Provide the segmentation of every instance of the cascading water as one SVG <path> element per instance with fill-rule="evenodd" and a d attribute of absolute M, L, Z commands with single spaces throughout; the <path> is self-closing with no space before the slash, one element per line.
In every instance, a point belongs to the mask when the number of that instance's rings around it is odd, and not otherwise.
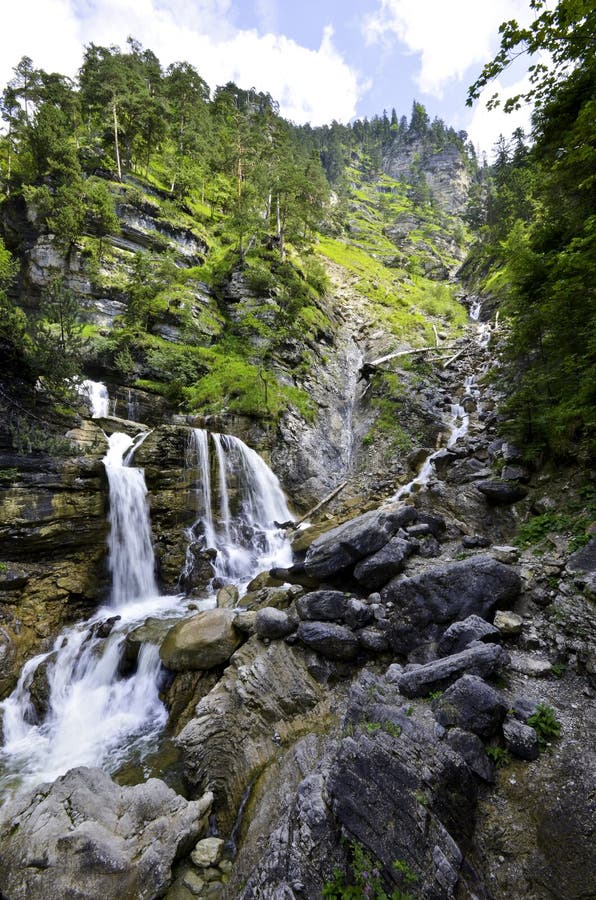
<path fill-rule="evenodd" d="M 25 665 L 14 693 L 0 705 L 3 710 L 4 745 L 0 753 L 0 783 L 9 788 L 54 779 L 75 765 L 108 766 L 112 771 L 144 743 L 151 744 L 168 717 L 158 695 L 160 663 L 157 648 L 148 644 L 141 648 L 137 668 L 132 677 L 124 678 L 119 671 L 126 634 L 149 617 L 170 614 L 177 598 L 159 596 L 153 575 L 154 561 L 144 479 L 141 471 L 126 464 L 134 447 L 132 439 L 122 434 L 113 434 L 109 441 L 109 449 L 104 459 L 110 489 L 110 512 L 109 563 L 113 578 L 110 605 L 102 608 L 88 621 L 65 630 L 58 637 L 51 652 L 37 656 Z M 35 709 L 31 691 L 35 678 L 47 682 L 47 709 Z"/>
<path fill-rule="evenodd" d="M 142 757 L 155 748 L 168 716 L 159 696 L 160 662 L 157 645 L 143 644 L 134 673 L 122 675 L 122 661 L 127 634 L 150 618 L 170 619 L 188 612 L 183 596 L 159 596 L 155 581 L 151 531 L 143 472 L 131 465 L 135 450 L 150 432 L 145 432 L 134 440 L 122 433 L 113 434 L 103 461 L 108 479 L 110 502 L 109 568 L 113 579 L 110 601 L 87 621 L 62 631 L 51 650 L 27 662 L 13 694 L 0 705 L 5 743 L 0 750 L 0 793 L 8 795 L 17 789 L 52 780 L 76 765 L 101 766 L 113 772 L 133 757 Z M 199 530 L 204 547 L 216 549 L 215 575 L 242 586 L 258 572 L 274 564 L 287 565 L 292 560 L 288 543 L 275 522 L 292 518 L 277 479 L 255 452 L 233 436 L 212 435 L 218 474 L 217 487 L 211 482 L 208 432 L 194 430 L 187 460 L 197 471 L 194 489 L 198 518 L 188 535 L 195 540 Z M 212 490 L 219 495 L 219 517 L 215 517 Z M 94 391 L 104 401 L 108 391 Z M 47 698 L 39 706 L 40 693 Z"/>
<path fill-rule="evenodd" d="M 447 424 L 449 432 L 445 447 L 450 448 L 469 432 L 470 415 L 465 408 L 466 400 L 472 401 L 479 409 L 478 402 L 479 392 L 474 375 L 470 375 L 465 378 L 464 385 L 464 396 L 461 403 L 450 404 L 451 419 Z M 391 503 L 402 499 L 427 486 L 434 473 L 434 462 L 443 447 L 428 456 L 416 476 L 409 482 L 401 487 L 391 499 Z M 490 324 L 479 323 L 481 308 L 481 302 L 475 299 L 470 308 L 470 319 L 477 324 L 477 335 L 476 340 L 479 347 L 485 349 L 490 339 Z"/>
<path fill-rule="evenodd" d="M 92 418 L 104 417 L 109 415 L 109 395 L 106 386 L 102 383 L 87 379 L 81 382 L 79 389 L 80 393 L 88 402 Z"/>
<path fill-rule="evenodd" d="M 292 518 L 277 478 L 258 454 L 235 436 L 218 434 L 196 429 L 192 432 L 189 448 L 189 467 L 196 471 L 194 494 L 198 516 L 192 528 L 188 530 L 189 546 L 184 575 L 189 575 L 192 568 L 192 544 L 199 540 L 202 548 L 215 550 L 216 554 L 212 564 L 215 577 L 223 581 L 237 583 L 241 588 L 257 572 L 275 565 L 284 566 L 291 564 L 291 549 L 283 531 L 275 524 L 288 521 Z M 216 476 L 212 481 L 209 448 L 209 437 L 213 443 Z M 218 503 L 214 504 L 212 498 L 213 493 L 217 494 Z M 217 521 L 213 509 L 218 508 Z"/>

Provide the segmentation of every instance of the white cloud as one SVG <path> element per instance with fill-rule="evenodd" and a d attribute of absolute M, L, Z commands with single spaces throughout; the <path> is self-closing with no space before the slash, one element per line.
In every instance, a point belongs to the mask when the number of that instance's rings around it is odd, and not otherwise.
<path fill-rule="evenodd" d="M 367 43 L 392 43 L 397 39 L 407 46 L 409 52 L 420 55 L 420 66 L 415 79 L 422 93 L 441 98 L 449 82 L 461 79 L 468 68 L 473 65 L 480 67 L 494 55 L 498 41 L 498 27 L 504 20 L 515 19 L 521 24 L 534 17 L 526 0 L 381 0 L 377 11 L 367 18 L 362 29 Z"/>
<path fill-rule="evenodd" d="M 531 105 L 523 104 L 520 109 L 509 113 L 503 112 L 502 105 L 506 99 L 525 91 L 530 87 L 529 79 L 526 75 L 522 80 L 506 87 L 498 79 L 492 82 L 484 88 L 475 104 L 470 120 L 465 127 L 471 140 L 476 148 L 487 152 L 490 163 L 493 149 L 501 133 L 507 140 L 515 129 L 522 128 L 527 136 L 531 129 Z M 494 93 L 498 93 L 501 99 L 501 106 L 491 110 L 486 109 L 486 103 Z"/>
<path fill-rule="evenodd" d="M 270 33 L 260 35 L 254 30 L 239 30 L 233 26 L 233 7 L 230 0 L 136 0 L 22 0 L 9 5 L 3 16 L 0 38 L 0 86 L 12 78 L 12 68 L 24 54 L 30 56 L 36 66 L 74 76 L 82 60 L 83 44 L 118 45 L 124 47 L 127 36 L 132 35 L 147 48 L 154 51 L 164 66 L 172 62 L 185 60 L 193 64 L 211 87 L 234 80 L 241 86 L 268 92 L 279 101 L 282 114 L 299 123 L 309 121 L 314 125 L 337 119 L 345 122 L 355 115 L 357 100 L 366 87 L 334 46 L 332 28 L 325 28 L 319 49 L 311 50 L 282 35 Z M 261 12 L 274 13 L 274 4 L 261 2 Z"/>

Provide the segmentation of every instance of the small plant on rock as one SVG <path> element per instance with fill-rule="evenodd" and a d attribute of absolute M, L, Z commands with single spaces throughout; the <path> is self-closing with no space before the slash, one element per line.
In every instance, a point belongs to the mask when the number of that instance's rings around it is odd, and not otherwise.
<path fill-rule="evenodd" d="M 543 750 L 547 747 L 551 740 L 560 737 L 561 727 L 553 708 L 544 703 L 540 703 L 537 708 L 536 712 L 528 718 L 527 724 L 534 728 L 537 734 L 540 749 Z"/>
<path fill-rule="evenodd" d="M 346 883 L 346 878 L 339 868 L 334 869 L 333 877 L 323 885 L 322 896 L 331 900 L 412 900 L 412 895 L 404 892 L 400 889 L 394 889 L 390 895 L 384 889 L 381 874 L 381 867 L 373 858 L 357 841 L 351 841 L 350 846 L 352 878 L 350 883 Z M 417 877 L 406 863 L 400 860 L 395 860 L 391 867 L 398 872 L 404 885 L 411 885 L 417 881 Z"/>
<path fill-rule="evenodd" d="M 498 746 L 485 747 L 485 751 L 487 755 L 493 762 L 496 768 L 503 768 L 509 765 L 511 761 L 510 755 L 506 749 Z"/>

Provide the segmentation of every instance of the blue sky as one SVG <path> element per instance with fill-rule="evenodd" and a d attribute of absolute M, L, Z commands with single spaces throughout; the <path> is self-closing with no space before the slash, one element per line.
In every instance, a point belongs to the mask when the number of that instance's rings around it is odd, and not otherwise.
<path fill-rule="evenodd" d="M 431 117 L 438 115 L 457 129 L 466 129 L 477 148 L 489 152 L 500 132 L 507 134 L 519 125 L 528 128 L 528 109 L 508 117 L 498 112 L 488 113 L 481 102 L 472 111 L 465 107 L 466 88 L 498 47 L 498 26 L 504 19 L 515 18 L 521 23 L 531 19 L 528 0 L 293 0 L 62 0 L 4 0 L 0 38 L 0 84 L 5 85 L 21 55 L 28 54 L 38 66 L 74 76 L 81 62 L 83 44 L 124 45 L 129 34 L 156 53 L 164 66 L 176 60 L 189 60 L 212 87 L 232 79 L 244 87 L 267 91 L 280 102 L 281 112 L 293 121 L 319 124 L 336 119 L 344 122 L 395 108 L 399 116 L 409 114 L 414 97 L 425 105 Z M 515 89 L 527 77 L 521 63 L 496 86 L 506 93 Z"/>

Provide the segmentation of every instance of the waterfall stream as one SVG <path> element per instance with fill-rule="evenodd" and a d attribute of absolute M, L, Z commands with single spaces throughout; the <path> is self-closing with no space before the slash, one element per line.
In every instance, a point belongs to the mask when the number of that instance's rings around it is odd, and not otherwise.
<path fill-rule="evenodd" d="M 192 568 L 193 550 L 198 544 L 199 549 L 214 550 L 213 570 L 216 579 L 244 587 L 256 571 L 278 566 L 284 567 L 291 564 L 291 550 L 283 532 L 276 524 L 289 521 L 292 517 L 277 478 L 258 454 L 235 436 L 214 433 L 210 435 L 204 430 L 194 429 L 191 435 L 187 464 L 190 470 L 195 470 L 194 490 L 197 518 L 187 533 L 189 544 L 183 577 L 188 577 Z M 220 503 L 216 520 L 211 497 L 216 490 Z M 210 438 L 213 444 L 214 458 L 209 454 Z M 211 474 L 213 462 L 216 470 L 214 479 Z"/>
<path fill-rule="evenodd" d="M 108 481 L 110 505 L 109 519 L 108 562 L 112 582 L 109 601 L 87 621 L 62 630 L 51 650 L 26 662 L 14 692 L 0 705 L 5 743 L 0 748 L 0 793 L 9 794 L 18 789 L 54 779 L 77 765 L 100 766 L 114 772 L 132 757 L 141 758 L 156 745 L 168 717 L 159 695 L 161 667 L 157 645 L 142 644 L 133 674 L 122 665 L 127 635 L 150 618 L 167 619 L 189 614 L 185 596 L 160 596 L 155 579 L 151 527 L 143 471 L 132 464 L 135 450 L 150 432 L 145 432 L 134 440 L 121 432 L 112 435 L 103 461 Z M 217 551 L 214 567 L 215 575 L 243 586 L 256 573 L 275 564 L 289 564 L 291 553 L 282 531 L 273 523 L 291 518 L 279 482 L 258 454 L 233 436 L 211 435 L 218 467 L 219 517 L 213 515 L 211 468 L 208 433 L 193 430 L 188 462 L 196 469 L 195 495 L 198 520 L 186 536 L 195 542 L 200 525 L 202 543 Z M 100 415 L 96 401 L 108 404 L 107 393 L 94 388 L 88 390 L 93 415 Z M 214 606 L 213 598 L 198 602 L 199 607 Z"/>
<path fill-rule="evenodd" d="M 448 436 L 444 446 L 433 452 L 426 458 L 416 476 L 410 481 L 404 485 L 390 498 L 390 502 L 403 500 L 415 492 L 426 487 L 435 473 L 434 462 L 438 455 L 445 449 L 451 448 L 463 437 L 469 432 L 470 416 L 464 406 L 466 399 L 472 400 L 476 406 L 480 394 L 474 375 L 470 374 L 464 380 L 464 392 L 461 403 L 450 404 L 450 419 L 445 423 L 448 430 Z M 476 299 L 472 304 L 470 310 L 470 319 L 477 325 L 475 341 L 482 350 L 486 348 L 490 339 L 490 324 L 479 322 L 481 310 L 481 302 Z"/>

